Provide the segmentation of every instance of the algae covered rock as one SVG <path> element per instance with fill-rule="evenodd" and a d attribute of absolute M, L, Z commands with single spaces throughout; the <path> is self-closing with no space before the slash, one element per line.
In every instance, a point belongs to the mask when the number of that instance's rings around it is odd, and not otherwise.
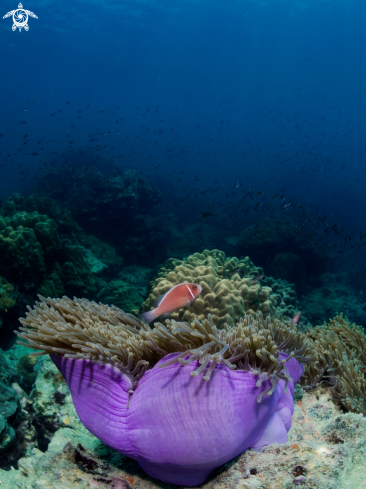
<path fill-rule="evenodd" d="M 29 393 L 36 379 L 36 372 L 33 370 L 37 362 L 37 357 L 27 354 L 20 357 L 20 358 L 17 364 L 18 384 L 28 393 Z"/>
<path fill-rule="evenodd" d="M 16 370 L 10 366 L 2 352 L 0 350 L 0 467 L 7 469 L 16 464 L 17 460 L 35 444 L 35 431 L 31 423 L 31 418 L 28 412 L 23 408 L 26 408 L 26 395 L 18 385 L 13 382 L 16 377 Z"/>
<path fill-rule="evenodd" d="M 15 437 L 15 430 L 8 421 L 16 412 L 18 408 L 18 401 L 16 392 L 9 386 L 11 379 L 15 376 L 15 372 L 8 364 L 4 356 L 0 352 L 0 454 L 12 443 Z"/>
<path fill-rule="evenodd" d="M 208 489 L 256 489 L 263 488 L 280 489 L 297 487 L 327 489 L 331 488 L 344 489 L 359 489 L 364 486 L 366 478 L 366 419 L 352 413 L 343 414 L 334 404 L 328 389 L 317 389 L 304 395 L 303 399 L 296 403 L 287 443 L 270 445 L 259 451 L 248 450 L 238 457 L 216 470 L 201 487 Z M 151 478 L 140 468 L 136 462 L 108 448 L 92 435 L 76 420 L 71 430 L 68 426 L 60 427 L 53 437 L 46 450 L 33 449 L 27 456 L 20 459 L 16 470 L 0 470 L 0 479 L 5 487 L 62 489 L 71 488 L 129 489 L 134 486 L 143 489 L 160 489 L 162 484 Z M 165 489 L 174 489 L 178 486 L 164 484 Z"/>
<path fill-rule="evenodd" d="M 109 284 L 100 291 L 98 295 L 99 299 L 103 304 L 114 305 L 122 309 L 126 312 L 138 311 L 143 301 L 143 299 L 138 292 L 136 288 L 126 283 L 121 280 L 112 280 Z"/>
<path fill-rule="evenodd" d="M 248 257 L 242 259 L 226 257 L 224 252 L 217 250 L 206 250 L 201 253 L 196 253 L 190 256 L 186 260 L 168 259 L 159 271 L 157 278 L 149 284 L 150 294 L 142 306 L 142 311 L 147 311 L 153 308 L 156 301 L 160 296 L 170 290 L 173 286 L 183 282 L 191 282 L 198 283 L 202 288 L 201 294 L 191 305 L 188 309 L 181 309 L 172 313 L 169 318 L 181 321 L 190 321 L 197 317 L 201 321 L 211 314 L 216 325 L 222 328 L 225 323 L 231 326 L 236 324 L 238 320 L 246 314 L 260 312 L 266 317 L 270 314 L 276 314 L 276 300 L 270 287 L 261 286 L 260 282 L 251 279 L 263 272 L 261 268 L 255 266 Z"/>
<path fill-rule="evenodd" d="M 71 428 L 80 424 L 73 405 L 69 389 L 62 376 L 48 356 L 44 356 L 39 358 L 35 367 L 36 379 L 29 397 L 32 402 L 32 410 L 33 424 L 36 428 L 38 435 L 38 444 L 41 449 L 46 449 L 55 432 L 61 427 L 67 426 Z"/>

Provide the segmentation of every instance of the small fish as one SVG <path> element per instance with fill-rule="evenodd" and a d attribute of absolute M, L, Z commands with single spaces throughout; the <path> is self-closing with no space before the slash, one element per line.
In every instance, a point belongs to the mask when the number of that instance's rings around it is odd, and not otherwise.
<path fill-rule="evenodd" d="M 210 212 L 204 212 L 199 216 L 202 218 L 208 218 L 212 216 L 212 213 Z"/>
<path fill-rule="evenodd" d="M 229 276 L 232 276 L 236 274 L 240 274 L 239 275 L 244 272 L 244 267 L 242 266 L 240 266 L 238 267 L 233 270 L 229 272 L 228 273 Z"/>
<path fill-rule="evenodd" d="M 31 100 L 27 101 L 28 104 L 32 104 L 37 101 L 35 100 Z"/>
<path fill-rule="evenodd" d="M 30 110 L 26 108 L 20 108 L 20 110 L 24 112 L 28 112 Z"/>
<path fill-rule="evenodd" d="M 192 283 L 183 283 L 175 286 L 166 293 L 163 296 L 155 309 L 144 313 L 139 316 L 141 320 L 148 324 L 155 320 L 158 317 L 162 315 L 168 314 L 178 309 L 189 306 L 198 296 L 201 292 L 202 288 L 200 285 Z"/>
<path fill-rule="evenodd" d="M 299 311 L 299 312 L 295 314 L 291 321 L 292 324 L 297 324 L 295 325 L 299 324 L 301 317 L 301 311 Z"/>
<path fill-rule="evenodd" d="M 264 278 L 264 274 L 259 274 L 251 278 L 250 282 L 257 281 L 259 281 L 263 279 Z"/>

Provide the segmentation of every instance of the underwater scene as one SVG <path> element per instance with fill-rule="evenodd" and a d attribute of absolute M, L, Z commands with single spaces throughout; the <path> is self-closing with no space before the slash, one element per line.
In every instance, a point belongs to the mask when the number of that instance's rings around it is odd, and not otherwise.
<path fill-rule="evenodd" d="M 0 489 L 169 489 L 180 488 L 225 489 L 366 489 L 366 2 L 359 0 L 67 0 L 1 0 L 0 23 Z"/>

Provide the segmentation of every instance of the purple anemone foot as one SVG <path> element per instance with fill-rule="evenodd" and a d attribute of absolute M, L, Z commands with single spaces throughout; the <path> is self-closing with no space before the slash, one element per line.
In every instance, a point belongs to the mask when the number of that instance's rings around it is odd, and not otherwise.
<path fill-rule="evenodd" d="M 258 387 L 256 385 L 257 378 L 251 373 L 243 370 L 231 370 L 220 364 L 216 365 L 209 381 L 205 381 L 201 375 L 194 377 L 189 374 L 199 366 L 198 360 L 186 365 L 175 363 L 160 369 L 158 365 L 178 355 L 174 353 L 165 357 L 141 378 L 128 404 L 129 392 L 132 388 L 132 381 L 113 366 L 89 360 L 74 360 L 52 354 L 51 358 L 64 377 L 70 389 L 75 407 L 81 421 L 90 432 L 112 448 L 136 460 L 150 476 L 168 483 L 195 486 L 205 481 L 213 470 L 237 456 L 250 447 L 259 447 L 275 442 L 282 443 L 286 442 L 293 411 L 293 388 L 302 373 L 301 365 L 293 358 L 285 363 L 294 382 L 289 382 L 287 394 L 284 381 L 280 380 L 272 396 L 264 395 L 260 403 L 256 402 L 258 395 L 271 386 L 268 380 Z"/>

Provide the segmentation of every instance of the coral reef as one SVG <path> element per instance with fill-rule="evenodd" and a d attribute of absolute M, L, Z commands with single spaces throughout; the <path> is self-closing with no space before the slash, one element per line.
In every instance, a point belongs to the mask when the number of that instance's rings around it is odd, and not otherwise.
<path fill-rule="evenodd" d="M 358 294 L 349 282 L 349 274 L 345 272 L 343 273 L 326 273 L 319 276 L 312 289 L 301 297 L 301 307 L 309 320 L 314 324 L 318 324 L 323 322 L 334 316 L 341 311 L 353 322 L 360 324 L 366 324 L 366 303 L 362 293 L 358 289 Z"/>
<path fill-rule="evenodd" d="M 100 172 L 95 166 L 85 166 L 76 168 L 70 175 L 70 168 L 65 166 L 54 169 L 39 180 L 38 188 L 39 193 L 53 198 L 59 203 L 63 203 L 72 214 L 73 218 L 80 224 L 85 232 L 93 235 L 115 247 L 120 255 L 129 260 L 137 261 L 141 264 L 159 260 L 165 259 L 165 246 L 168 231 L 162 228 L 156 221 L 153 211 L 158 206 L 162 199 L 160 192 L 137 172 L 133 170 L 123 170 L 116 166 L 110 174 Z"/>
<path fill-rule="evenodd" d="M 147 311 L 153 308 L 157 299 L 175 285 L 182 282 L 198 283 L 202 288 L 201 294 L 191 305 L 188 309 L 182 309 L 172 313 L 169 318 L 181 321 L 190 321 L 196 318 L 201 321 L 211 313 L 214 323 L 220 328 L 224 327 L 225 322 L 232 327 L 244 314 L 253 314 L 260 311 L 265 317 L 270 314 L 276 314 L 277 300 L 270 287 L 262 286 L 260 282 L 252 280 L 256 275 L 263 273 L 262 269 L 254 266 L 248 257 L 240 260 L 236 258 L 227 258 L 224 252 L 217 250 L 205 250 L 201 253 L 195 253 L 184 260 L 172 259 L 167 260 L 157 273 L 157 277 L 149 286 L 149 294 L 142 306 L 142 311 Z"/>
<path fill-rule="evenodd" d="M 18 194 L 14 194 L 5 203 L 0 219 L 0 263 L 1 267 L 0 288 L 0 327 L 3 323 L 3 333 L 0 343 L 3 347 L 11 341 L 12 331 L 18 316 L 23 313 L 25 305 L 33 302 L 37 293 L 52 297 L 59 297 L 65 294 L 76 294 L 92 298 L 96 297 L 97 291 L 108 283 L 102 279 L 108 280 L 117 276 L 123 264 L 123 259 L 117 255 L 114 248 L 94 237 L 85 235 L 79 225 L 73 220 L 69 211 L 60 210 L 50 198 L 33 194 L 26 199 Z"/>
<path fill-rule="evenodd" d="M 15 306 L 18 295 L 13 285 L 8 282 L 0 276 L 0 314 L 6 312 Z"/>
<path fill-rule="evenodd" d="M 306 365 L 301 384 L 305 386 L 312 387 L 320 382 L 327 382 L 333 385 L 333 392 L 337 400 L 346 410 L 366 415 L 366 336 L 363 328 L 351 323 L 341 315 L 320 326 L 307 329 L 307 338 L 312 341 L 312 350 L 317 353 L 318 359 L 317 365 Z"/>
<path fill-rule="evenodd" d="M 206 249 L 215 249 L 222 241 L 222 233 L 218 231 L 216 227 L 202 221 L 191 224 L 185 224 L 173 217 L 170 219 L 171 239 L 167 244 L 167 248 L 166 249 L 168 257 L 182 259 L 187 256 L 201 250 L 202 252 Z"/>
<path fill-rule="evenodd" d="M 32 422 L 37 434 L 37 441 L 39 449 L 46 450 L 48 445 L 56 431 L 61 428 L 67 426 L 72 429 L 78 419 L 72 404 L 70 392 L 63 378 L 51 360 L 47 357 L 43 357 L 39 359 L 35 368 L 36 380 L 31 391 L 29 396 L 30 406 L 29 410 L 32 416 Z"/>
<path fill-rule="evenodd" d="M 312 278 L 324 272 L 329 259 L 325 251 L 316 241 L 311 238 L 306 230 L 301 230 L 291 222 L 280 219 L 266 218 L 256 224 L 245 229 L 240 235 L 235 248 L 235 255 L 248 255 L 253 260 L 262 264 L 268 274 L 281 278 L 296 284 L 297 289 L 301 294 L 308 289 Z"/>
<path fill-rule="evenodd" d="M 0 353 L 0 373 L 1 377 L 0 384 L 0 453 L 7 449 L 8 445 L 12 443 L 15 437 L 15 432 L 11 425 L 6 421 L 14 415 L 18 408 L 18 398 L 16 392 L 9 386 L 10 380 L 16 373 L 10 369 L 4 357 Z"/>
<path fill-rule="evenodd" d="M 129 313 L 131 312 L 137 314 L 143 301 L 143 299 L 138 292 L 136 288 L 127 283 L 126 283 L 121 280 L 112 280 L 107 286 L 101 289 L 98 295 L 98 299 L 102 301 L 104 304 L 113 305 Z"/>
<path fill-rule="evenodd" d="M 135 287 L 140 295 L 145 298 L 148 283 L 153 277 L 153 270 L 149 268 L 138 265 L 131 265 L 129 266 L 123 267 L 119 274 L 119 278 L 123 281 Z"/>
<path fill-rule="evenodd" d="M 4 355 L 0 352 L 0 467 L 6 469 L 10 469 L 24 453 L 29 453 L 29 451 L 35 444 L 36 434 L 31 422 L 31 418 L 27 410 L 28 407 L 26 394 L 18 384 L 14 381 L 16 377 L 16 371 L 8 365 Z"/>
<path fill-rule="evenodd" d="M 17 369 L 18 383 L 27 394 L 30 392 L 36 379 L 36 372 L 33 370 L 37 362 L 37 358 L 29 354 L 21 356 L 16 366 Z"/>
<path fill-rule="evenodd" d="M 272 297 L 276 302 L 276 308 L 279 315 L 286 318 L 292 318 L 296 312 L 300 309 L 300 305 L 294 285 L 289 283 L 283 279 L 275 279 L 272 277 L 264 277 L 261 281 L 262 286 L 270 287 L 272 291 Z M 302 317 L 304 318 L 304 313 Z"/>

